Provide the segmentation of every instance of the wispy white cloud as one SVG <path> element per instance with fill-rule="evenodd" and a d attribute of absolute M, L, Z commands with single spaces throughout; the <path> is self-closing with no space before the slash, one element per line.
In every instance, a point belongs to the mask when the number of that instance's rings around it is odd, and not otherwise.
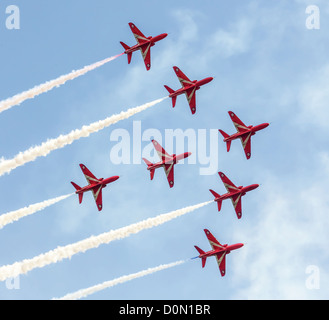
<path fill-rule="evenodd" d="M 251 20 L 246 19 L 242 19 L 233 24 L 231 30 L 227 30 L 220 28 L 213 33 L 206 37 L 207 44 L 204 50 L 204 54 L 206 54 L 208 58 L 212 57 L 216 57 L 220 56 L 226 58 L 239 54 L 244 53 L 250 49 L 250 43 L 252 32 L 253 25 Z"/>
<path fill-rule="evenodd" d="M 243 284 L 235 293 L 234 298 L 243 299 L 322 299 L 327 297 L 326 285 L 328 278 L 324 265 L 328 264 L 329 255 L 327 251 L 327 231 L 329 227 L 328 213 L 329 197 L 326 186 L 329 176 L 326 170 L 326 178 L 321 181 L 305 179 L 305 185 L 296 185 L 294 189 L 289 188 L 282 179 L 269 175 L 262 187 L 266 196 L 259 199 L 259 205 L 257 209 L 257 216 L 253 221 L 253 225 L 244 226 L 235 231 L 247 243 L 239 259 L 235 261 L 235 269 L 237 277 L 233 282 Z M 311 290 L 305 285 L 307 278 L 306 270 L 309 265 L 316 265 L 321 272 L 321 286 L 319 290 Z M 323 172 L 323 163 L 328 170 L 328 154 L 322 154 L 318 160 L 319 171 Z"/>
<path fill-rule="evenodd" d="M 298 94 L 298 100 L 300 108 L 300 113 L 297 119 L 301 125 L 302 124 L 313 125 L 319 128 L 327 130 L 328 126 L 329 118 L 329 110 L 328 106 L 329 96 L 329 85 L 328 81 L 329 75 L 329 63 L 319 69 L 308 75 L 308 80 L 303 83 Z"/>

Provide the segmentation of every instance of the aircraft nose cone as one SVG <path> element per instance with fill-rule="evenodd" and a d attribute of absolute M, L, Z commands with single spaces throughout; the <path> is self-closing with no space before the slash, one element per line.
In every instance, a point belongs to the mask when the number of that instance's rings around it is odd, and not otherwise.
<path fill-rule="evenodd" d="M 205 79 L 205 84 L 209 83 L 210 82 L 214 79 L 213 77 L 209 77 Z"/>
<path fill-rule="evenodd" d="M 103 179 L 103 184 L 106 184 L 111 183 L 119 179 L 121 177 L 117 176 L 113 176 L 109 178 L 108 178 L 104 180 Z"/>
<path fill-rule="evenodd" d="M 238 249 L 244 246 L 244 244 L 242 243 L 238 243 L 234 245 L 235 249 Z"/>
<path fill-rule="evenodd" d="M 256 130 L 255 131 L 263 130 L 264 129 L 268 127 L 269 125 L 269 123 L 263 123 L 259 125 L 254 127 Z"/>
<path fill-rule="evenodd" d="M 167 37 L 169 35 L 166 33 L 162 33 L 164 34 L 161 34 L 157 36 L 154 37 L 152 41 L 155 42 L 159 41 Z"/>
<path fill-rule="evenodd" d="M 205 79 L 207 80 L 204 82 L 209 83 L 212 81 L 213 81 L 214 78 L 213 77 L 209 77 Z"/>

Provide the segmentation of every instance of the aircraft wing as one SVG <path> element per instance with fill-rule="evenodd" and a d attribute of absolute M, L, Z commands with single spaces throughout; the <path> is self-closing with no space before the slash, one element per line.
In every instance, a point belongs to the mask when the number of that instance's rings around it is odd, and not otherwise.
<path fill-rule="evenodd" d="M 225 247 L 218 242 L 216 238 L 212 235 L 210 231 L 206 229 L 204 229 L 204 231 L 211 246 L 213 250 L 218 249 L 224 249 Z"/>
<path fill-rule="evenodd" d="M 138 44 L 142 44 L 146 42 L 148 42 L 147 36 L 146 38 L 145 36 L 134 24 L 130 22 L 129 25 L 132 32 L 135 38 L 138 43 Z"/>
<path fill-rule="evenodd" d="M 94 197 L 98 210 L 101 211 L 102 209 L 102 186 L 97 186 L 99 187 L 96 187 L 92 189 L 92 193 Z"/>
<path fill-rule="evenodd" d="M 191 85 L 192 84 L 194 83 L 177 67 L 175 65 L 173 68 L 180 82 L 183 87 L 187 87 Z"/>
<path fill-rule="evenodd" d="M 174 164 L 172 163 L 170 164 L 166 164 L 165 163 L 164 168 L 167 178 L 170 188 L 172 188 L 174 185 Z"/>
<path fill-rule="evenodd" d="M 147 70 L 149 70 L 151 67 L 151 48 L 151 43 L 147 44 L 146 44 L 140 48 L 145 65 Z"/>
<path fill-rule="evenodd" d="M 240 137 L 241 142 L 247 159 L 250 159 L 251 155 L 251 132 Z"/>
<path fill-rule="evenodd" d="M 195 114 L 196 110 L 196 92 L 195 94 L 196 89 L 195 87 L 191 89 L 185 91 L 186 96 L 191 110 L 192 114 Z"/>
<path fill-rule="evenodd" d="M 237 195 L 232 197 L 231 196 L 231 200 L 233 205 L 238 219 L 240 219 L 242 216 L 242 210 L 241 199 L 242 195 L 240 194 Z"/>
<path fill-rule="evenodd" d="M 152 142 L 157 153 L 161 161 L 167 161 L 172 160 L 172 156 L 169 155 L 156 140 L 152 140 Z"/>
<path fill-rule="evenodd" d="M 237 131 L 240 132 L 248 131 L 250 129 L 235 115 L 232 111 L 228 111 L 229 115 Z"/>
<path fill-rule="evenodd" d="M 85 165 L 81 164 L 80 163 L 80 167 L 83 173 L 84 174 L 86 179 L 89 184 L 94 184 L 98 182 L 99 182 L 99 178 L 98 180 L 88 169 Z"/>
<path fill-rule="evenodd" d="M 224 276 L 226 271 L 226 252 L 221 252 L 223 253 L 219 253 L 214 256 L 216 256 L 216 260 L 218 264 L 221 276 Z"/>
<path fill-rule="evenodd" d="M 237 191 L 238 189 L 225 175 L 224 173 L 220 172 L 218 173 L 225 187 L 229 193 L 232 192 Z"/>

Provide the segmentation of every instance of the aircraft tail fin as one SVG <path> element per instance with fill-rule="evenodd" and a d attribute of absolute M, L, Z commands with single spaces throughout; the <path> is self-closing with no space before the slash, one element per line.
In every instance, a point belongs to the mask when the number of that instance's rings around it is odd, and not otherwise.
<path fill-rule="evenodd" d="M 156 170 L 152 169 L 150 171 L 150 179 L 153 180 L 155 171 Z"/>
<path fill-rule="evenodd" d="M 127 50 L 131 48 L 130 47 L 124 43 L 120 41 L 120 43 L 123 47 L 126 51 Z"/>
<path fill-rule="evenodd" d="M 222 135 L 224 138 L 228 138 L 230 136 L 228 134 L 223 131 L 224 130 L 219 129 L 219 131 Z"/>
<path fill-rule="evenodd" d="M 229 135 L 223 131 L 219 129 L 219 131 L 222 135 L 224 138 L 225 139 L 229 137 Z M 231 151 L 230 150 L 231 145 L 231 141 L 226 141 L 227 148 L 227 152 Z"/>
<path fill-rule="evenodd" d="M 218 200 L 220 201 L 217 201 L 218 208 L 218 212 L 221 210 L 222 200 Z"/>
<path fill-rule="evenodd" d="M 195 246 L 196 250 L 200 253 L 198 254 L 204 254 L 205 252 L 197 246 Z"/>
<path fill-rule="evenodd" d="M 77 191 L 81 190 L 81 187 L 76 184 L 77 183 L 72 182 L 71 183 Z"/>
<path fill-rule="evenodd" d="M 206 259 L 208 259 L 206 257 L 202 257 L 202 268 L 204 268 L 206 263 Z"/>
<path fill-rule="evenodd" d="M 175 91 L 169 87 L 165 85 L 164 86 L 167 90 L 169 93 L 170 94 L 174 93 Z M 177 96 L 173 96 L 172 99 L 172 104 L 173 108 L 175 107 Z"/>
<path fill-rule="evenodd" d="M 215 198 L 219 198 L 220 196 L 220 195 L 211 189 L 208 190 L 212 193 Z"/>
<path fill-rule="evenodd" d="M 209 191 L 212 193 L 215 198 L 219 198 L 220 196 L 219 194 L 214 191 L 210 189 Z M 221 210 L 222 200 L 217 200 L 218 210 L 219 211 Z"/>
<path fill-rule="evenodd" d="M 130 64 L 132 56 L 132 52 L 128 52 L 127 55 L 128 60 L 128 64 Z M 120 41 L 120 43 L 123 47 L 125 50 L 129 50 L 130 48 L 129 46 L 124 43 Z"/>
<path fill-rule="evenodd" d="M 76 184 L 77 183 L 71 182 L 72 186 L 73 185 L 76 190 L 77 191 L 81 190 L 81 187 Z M 81 203 L 83 198 L 83 193 L 80 193 L 78 194 L 79 198 L 79 203 Z"/>
<path fill-rule="evenodd" d="M 149 167 L 153 165 L 153 163 L 152 163 L 148 160 L 144 158 L 142 158 L 143 160 L 147 165 Z M 150 176 L 151 180 L 153 180 L 155 169 L 150 169 Z"/>
<path fill-rule="evenodd" d="M 164 86 L 170 94 L 174 93 L 175 91 L 169 87 L 165 85 Z"/>
<path fill-rule="evenodd" d="M 152 164 L 150 161 L 145 158 L 142 158 L 143 160 L 147 165 L 147 166 L 151 166 Z"/>
<path fill-rule="evenodd" d="M 81 205 L 83 197 L 83 193 L 79 193 L 79 202 Z"/>
<path fill-rule="evenodd" d="M 127 55 L 128 60 L 128 64 L 130 64 L 132 56 L 132 54 L 130 51 Z"/>
<path fill-rule="evenodd" d="M 195 246 L 196 250 L 198 251 L 200 255 L 205 253 L 204 251 L 197 246 Z M 204 268 L 206 263 L 206 259 L 208 258 L 205 257 L 200 258 L 202 259 L 202 268 Z"/>
<path fill-rule="evenodd" d="M 231 145 L 231 141 L 228 141 L 226 142 L 227 146 L 227 152 L 231 151 L 230 150 Z"/>
<path fill-rule="evenodd" d="M 173 96 L 175 97 L 172 97 L 172 103 L 173 109 L 175 107 L 177 96 Z"/>

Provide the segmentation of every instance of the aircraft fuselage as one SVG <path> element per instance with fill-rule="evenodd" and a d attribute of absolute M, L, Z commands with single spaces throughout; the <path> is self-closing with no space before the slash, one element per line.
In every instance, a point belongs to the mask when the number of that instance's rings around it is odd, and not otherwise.
<path fill-rule="evenodd" d="M 213 256 L 217 254 L 226 252 L 227 254 L 234 250 L 241 248 L 241 247 L 245 245 L 241 243 L 237 243 L 237 244 L 228 245 L 226 244 L 222 246 L 225 248 L 220 248 L 203 253 L 205 254 L 200 254 L 199 257 L 200 258 L 204 257 L 207 258 L 211 256 Z"/>
<path fill-rule="evenodd" d="M 265 123 L 255 126 L 249 126 L 247 131 L 238 132 L 226 138 L 224 138 L 224 142 L 226 142 L 234 140 L 250 134 L 253 135 L 255 135 L 257 131 L 263 130 L 264 129 L 269 126 L 269 123 Z"/>
<path fill-rule="evenodd" d="M 103 188 L 105 188 L 107 185 L 108 184 L 113 182 L 120 178 L 118 177 L 120 176 L 112 176 L 112 177 L 104 179 L 105 178 L 100 178 L 99 181 L 88 185 L 75 192 L 76 194 L 80 194 L 85 192 L 90 191 L 100 186 Z"/>
<path fill-rule="evenodd" d="M 244 187 L 240 186 L 239 185 L 238 190 L 221 195 L 214 200 L 216 201 L 220 201 L 239 195 L 244 196 L 247 192 L 251 191 L 259 187 L 259 184 L 254 184 Z"/>
<path fill-rule="evenodd" d="M 172 159 L 168 158 L 166 160 L 158 162 L 149 166 L 148 166 L 147 170 L 153 170 L 164 166 L 168 164 L 177 164 L 179 160 L 186 158 L 192 154 L 191 152 L 187 152 L 177 155 L 173 154 L 171 158 Z"/>
<path fill-rule="evenodd" d="M 213 79 L 213 77 L 209 77 L 198 81 L 196 80 L 192 81 L 192 84 L 188 86 L 184 87 L 181 88 L 177 90 L 169 95 L 170 98 L 183 94 L 184 94 L 189 90 L 194 90 L 192 89 L 199 90 L 200 88 L 200 87 L 212 81 Z"/>
<path fill-rule="evenodd" d="M 151 46 L 154 46 L 156 42 L 157 42 L 163 39 L 169 34 L 166 33 L 164 33 L 157 36 L 153 37 L 151 37 L 151 36 L 147 38 L 149 40 L 147 41 L 142 43 L 138 43 L 130 48 L 125 50 L 124 53 L 126 53 L 126 54 L 134 52 L 141 49 L 142 48 L 151 44 Z"/>

